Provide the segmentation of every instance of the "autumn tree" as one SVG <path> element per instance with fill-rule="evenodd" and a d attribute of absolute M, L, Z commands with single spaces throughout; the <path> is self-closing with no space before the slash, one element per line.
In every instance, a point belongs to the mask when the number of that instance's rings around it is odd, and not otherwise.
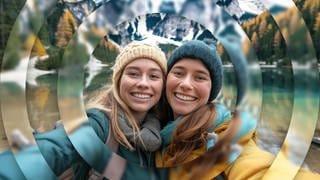
<path fill-rule="evenodd" d="M 267 30 L 267 23 L 266 19 L 263 19 L 260 23 L 259 28 L 259 32 L 258 30 L 259 36 L 260 37 L 264 36 L 264 35 Z"/>
<path fill-rule="evenodd" d="M 111 41 L 107 40 L 104 38 L 102 39 L 101 39 L 99 43 L 93 52 L 93 55 L 98 59 L 104 63 L 108 64 L 113 62 L 114 61 L 116 57 L 119 52 L 119 48 Z"/>
<path fill-rule="evenodd" d="M 231 62 L 230 58 L 229 57 L 228 53 L 225 49 L 221 43 L 220 42 L 217 46 L 217 49 L 220 56 L 223 64 L 227 64 Z"/>
<path fill-rule="evenodd" d="M 56 39 L 56 45 L 61 48 L 62 48 L 66 47 L 68 43 L 71 39 L 76 30 L 77 26 L 76 20 L 74 18 L 71 12 L 67 9 L 65 9 L 64 13 L 60 19 L 57 26 Z"/>
<path fill-rule="evenodd" d="M 316 49 L 318 59 L 320 59 L 320 11 L 317 15 L 316 22 L 313 29 L 314 29 L 314 37 L 313 35 L 314 39 L 314 45 Z"/>
<path fill-rule="evenodd" d="M 257 53 L 259 50 L 259 45 L 258 36 L 256 32 L 254 32 L 251 37 L 251 41 L 253 46 L 256 50 Z"/>
<path fill-rule="evenodd" d="M 313 29 L 313 24 L 314 24 L 316 20 L 316 16 L 317 14 L 320 10 L 320 1 L 318 0 L 305 0 L 305 1 L 302 8 L 302 12 L 304 16 L 304 20 L 307 22 L 311 22 L 309 23 L 307 23 L 307 25 L 310 31 L 314 30 Z"/>
<path fill-rule="evenodd" d="M 281 35 L 280 30 L 277 30 L 274 37 L 273 42 L 273 46 L 275 51 L 274 51 L 276 56 L 278 57 L 281 56 Z"/>

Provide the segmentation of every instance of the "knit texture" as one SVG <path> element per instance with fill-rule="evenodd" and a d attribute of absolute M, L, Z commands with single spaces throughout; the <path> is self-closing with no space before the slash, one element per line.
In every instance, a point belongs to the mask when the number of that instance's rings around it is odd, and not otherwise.
<path fill-rule="evenodd" d="M 146 58 L 152 60 L 157 63 L 160 67 L 165 76 L 166 75 L 167 69 L 167 63 L 165 55 L 161 49 L 157 46 L 153 44 L 140 41 L 133 41 L 124 48 L 117 57 L 113 68 L 114 73 L 113 74 L 113 83 L 117 84 L 123 71 L 127 64 L 139 58 Z"/>
<path fill-rule="evenodd" d="M 180 60 L 184 58 L 188 58 L 196 60 L 200 60 L 203 63 L 210 73 L 212 84 L 210 95 L 208 101 L 210 102 L 216 98 L 220 91 L 222 86 L 223 73 L 222 64 L 220 57 L 215 46 L 210 46 L 201 41 L 197 40 L 191 40 L 182 45 L 174 50 L 173 54 L 170 57 L 168 61 L 168 70 L 169 72 L 174 65 L 176 63 Z"/>
<path fill-rule="evenodd" d="M 158 118 L 156 118 L 154 114 L 150 113 L 149 112 L 143 122 L 141 122 L 141 129 L 139 133 L 134 133 L 132 128 L 125 116 L 121 113 L 119 113 L 119 126 L 124 133 L 128 140 L 138 148 L 143 149 L 143 150 L 152 152 L 157 150 L 160 146 L 162 142 L 160 134 L 160 122 Z"/>

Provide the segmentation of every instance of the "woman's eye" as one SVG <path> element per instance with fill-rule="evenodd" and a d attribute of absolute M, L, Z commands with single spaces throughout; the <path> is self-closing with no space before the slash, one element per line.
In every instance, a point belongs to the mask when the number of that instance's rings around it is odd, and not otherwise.
<path fill-rule="evenodd" d="M 183 72 L 178 71 L 174 71 L 173 74 L 178 77 L 179 77 L 183 76 Z"/>
<path fill-rule="evenodd" d="M 150 77 L 153 81 L 154 80 L 160 79 L 161 76 L 157 74 L 151 74 Z"/>
<path fill-rule="evenodd" d="M 205 79 L 204 78 L 200 76 L 197 76 L 196 79 L 201 80 Z"/>
<path fill-rule="evenodd" d="M 196 76 L 196 80 L 201 81 L 207 80 L 208 78 L 204 76 Z"/>
<path fill-rule="evenodd" d="M 138 77 L 139 74 L 136 72 L 128 72 L 127 75 L 131 77 Z"/>

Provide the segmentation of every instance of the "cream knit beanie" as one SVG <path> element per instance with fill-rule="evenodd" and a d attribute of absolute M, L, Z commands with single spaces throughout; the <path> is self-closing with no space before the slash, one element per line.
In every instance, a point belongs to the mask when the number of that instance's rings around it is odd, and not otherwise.
<path fill-rule="evenodd" d="M 112 80 L 115 88 L 119 82 L 119 80 L 123 71 L 127 64 L 138 58 L 146 58 L 152 60 L 157 63 L 160 67 L 165 77 L 167 72 L 167 62 L 166 57 L 163 51 L 157 46 L 153 44 L 145 42 L 139 41 L 133 41 L 123 48 L 120 53 L 117 57 L 115 61 L 115 63 L 113 67 L 113 76 Z"/>

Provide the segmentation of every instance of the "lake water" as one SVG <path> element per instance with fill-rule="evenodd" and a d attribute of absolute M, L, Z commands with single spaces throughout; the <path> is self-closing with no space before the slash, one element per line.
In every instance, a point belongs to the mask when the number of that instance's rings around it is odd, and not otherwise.
<path fill-rule="evenodd" d="M 311 89 L 319 88 L 319 84 L 315 83 L 319 75 L 305 70 L 298 70 L 294 72 L 289 68 L 263 68 L 252 73 L 250 79 L 252 79 L 250 92 L 254 93 L 247 95 L 251 103 L 249 109 L 253 110 L 258 119 L 258 129 L 259 145 L 263 148 L 275 154 L 279 152 L 281 146 L 289 131 L 295 132 L 289 134 L 301 139 L 289 142 L 294 148 L 289 148 L 289 152 L 288 157 L 292 156 L 294 161 L 294 157 L 303 158 L 295 148 L 303 146 L 304 138 L 304 134 L 310 134 L 316 136 L 320 136 L 320 126 L 318 122 L 315 132 L 313 129 L 315 125 L 313 117 L 318 117 L 319 109 L 317 105 L 319 102 L 319 92 L 315 92 Z M 56 121 L 60 119 L 58 105 L 57 95 L 58 77 L 57 73 L 51 72 L 29 77 L 25 92 L 19 83 L 2 81 L 0 97 L 8 103 L 3 108 L 10 109 L 9 115 L 4 117 L 6 124 L 5 128 L 7 132 L 11 132 L 11 129 L 17 128 L 24 132 L 30 131 L 28 122 L 34 130 L 45 131 L 52 129 Z M 97 90 L 103 88 L 106 84 L 110 84 L 111 73 L 111 69 L 104 65 L 99 68 L 91 68 L 90 71 L 84 73 L 85 81 L 83 82 L 80 78 L 78 81 L 83 83 L 84 88 L 84 92 L 83 101 L 95 94 Z M 228 106 L 232 108 L 234 104 L 234 97 L 236 96 L 234 84 L 235 84 L 234 75 L 232 68 L 225 68 L 225 82 L 220 100 L 224 102 Z M 320 172 L 320 158 L 319 154 L 320 148 L 319 144 L 312 143 L 310 147 L 307 143 L 309 151 L 304 162 L 304 166 L 314 171 Z M 0 149 L 7 147 L 4 130 L 1 130 L 1 138 Z M 24 98 L 24 94 L 26 98 L 25 104 L 21 103 Z M 18 113 L 25 110 L 26 114 Z M 290 126 L 294 119 L 295 125 Z M 262 84 L 258 81 L 262 79 Z"/>

